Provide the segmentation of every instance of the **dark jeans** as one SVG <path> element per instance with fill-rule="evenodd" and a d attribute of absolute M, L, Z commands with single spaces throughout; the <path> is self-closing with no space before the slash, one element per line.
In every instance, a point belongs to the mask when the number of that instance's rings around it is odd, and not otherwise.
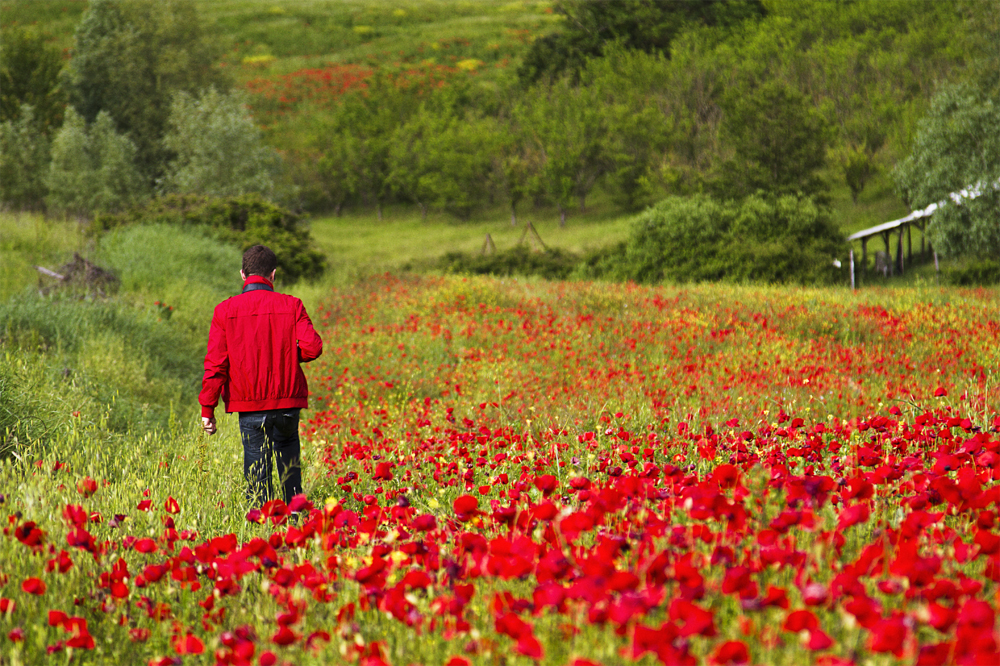
<path fill-rule="evenodd" d="M 300 444 L 298 432 L 299 409 L 240 412 L 239 419 L 241 437 L 244 449 L 244 473 L 247 483 L 247 498 L 251 506 L 258 507 L 274 497 L 271 475 L 273 453 L 277 453 L 277 472 L 283 491 L 283 499 L 287 505 L 294 495 L 302 493 L 301 483 Z"/>

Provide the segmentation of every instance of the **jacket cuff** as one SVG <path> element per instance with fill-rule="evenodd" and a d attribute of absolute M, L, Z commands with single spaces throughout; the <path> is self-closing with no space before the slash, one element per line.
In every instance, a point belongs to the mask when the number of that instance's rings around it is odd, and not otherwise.
<path fill-rule="evenodd" d="M 211 406 L 207 406 L 203 405 L 201 410 L 202 418 L 214 418 L 215 407 Z"/>

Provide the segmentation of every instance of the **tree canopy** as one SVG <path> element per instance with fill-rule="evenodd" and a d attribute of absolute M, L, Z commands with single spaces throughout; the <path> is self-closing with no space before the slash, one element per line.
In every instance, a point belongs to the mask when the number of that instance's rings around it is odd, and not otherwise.
<path fill-rule="evenodd" d="M 226 94 L 210 88 L 197 98 L 182 91 L 176 93 L 172 102 L 164 146 L 175 154 L 160 187 L 164 192 L 195 194 L 223 197 L 255 193 L 270 197 L 274 195 L 276 177 L 281 162 L 274 149 L 265 145 L 261 132 L 251 118 L 244 95 L 236 93 Z"/>
<path fill-rule="evenodd" d="M 987 92 L 967 83 L 945 88 L 934 97 L 928 114 L 920 121 L 912 152 L 896 169 L 894 173 L 900 193 L 913 209 L 922 209 L 933 203 L 944 202 L 930 218 L 928 233 L 938 250 L 951 255 L 966 253 L 997 257 L 1000 253 L 1000 129 L 1000 104 Z M 953 200 L 951 195 L 964 191 L 980 195 Z"/>
<path fill-rule="evenodd" d="M 74 107 L 87 122 L 93 122 L 102 110 L 110 115 L 119 131 L 125 132 L 137 148 L 137 165 L 150 180 L 161 175 L 170 153 L 162 143 L 174 93 L 178 91 L 193 93 L 213 85 L 220 89 L 229 87 L 219 70 L 213 67 L 215 48 L 204 38 L 201 23 L 191 0 L 92 0 L 75 33 L 75 45 L 69 67 L 69 90 Z"/>
<path fill-rule="evenodd" d="M 737 198 L 762 190 L 776 195 L 801 193 L 809 195 L 819 194 L 826 188 L 816 173 L 826 164 L 827 130 L 823 119 L 810 105 L 804 95 L 781 81 L 769 81 L 752 92 L 731 95 L 725 106 L 725 114 L 721 124 L 721 135 L 734 152 L 734 157 L 723 164 L 720 192 L 723 196 Z"/>
<path fill-rule="evenodd" d="M 0 122 L 15 121 L 19 118 L 23 104 L 32 107 L 34 121 L 42 132 L 49 133 L 58 128 L 62 121 L 65 96 L 60 86 L 59 76 L 63 65 L 60 51 L 37 32 L 20 28 L 9 31 L 0 41 Z"/>
<path fill-rule="evenodd" d="M 661 0 L 557 0 L 553 10 L 565 18 L 562 29 L 535 41 L 518 72 L 522 81 L 530 83 L 546 76 L 557 75 L 566 71 L 577 72 L 585 66 L 587 59 L 601 56 L 608 45 L 618 43 L 626 48 L 668 55 L 673 38 L 689 25 L 730 26 L 749 18 L 764 16 L 764 8 L 760 0 L 702 0 L 698 2 L 665 2 Z"/>

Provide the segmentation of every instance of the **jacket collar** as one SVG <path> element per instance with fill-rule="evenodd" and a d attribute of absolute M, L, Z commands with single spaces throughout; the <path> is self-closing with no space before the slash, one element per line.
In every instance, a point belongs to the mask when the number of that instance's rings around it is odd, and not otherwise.
<path fill-rule="evenodd" d="M 273 284 L 265 277 L 254 275 L 249 275 L 245 281 L 243 286 L 242 293 L 245 293 L 249 291 L 261 290 L 274 291 Z"/>

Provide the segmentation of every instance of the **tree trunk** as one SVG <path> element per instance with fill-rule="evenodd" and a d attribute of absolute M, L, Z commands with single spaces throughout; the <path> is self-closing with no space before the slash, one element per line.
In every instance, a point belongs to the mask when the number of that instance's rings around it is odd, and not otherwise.
<path fill-rule="evenodd" d="M 421 210 L 421 214 L 422 220 L 423 221 L 425 222 L 427 218 L 427 205 L 421 202 L 417 202 Z"/>
<path fill-rule="evenodd" d="M 376 202 L 377 218 L 379 221 L 383 221 L 382 207 L 380 202 Z"/>
<path fill-rule="evenodd" d="M 560 222 L 560 226 L 561 228 L 565 226 L 566 218 L 566 212 L 563 206 L 559 204 Z"/>
<path fill-rule="evenodd" d="M 517 226 L 517 222 L 515 205 L 512 203 L 510 207 L 511 213 L 511 225 L 513 226 Z"/>
<path fill-rule="evenodd" d="M 580 196 L 579 194 L 579 202 L 581 214 L 586 212 L 586 196 L 585 194 L 581 194 Z"/>
<path fill-rule="evenodd" d="M 338 219 L 339 218 L 341 217 L 342 209 L 342 202 L 338 202 L 335 206 L 335 215 Z"/>

